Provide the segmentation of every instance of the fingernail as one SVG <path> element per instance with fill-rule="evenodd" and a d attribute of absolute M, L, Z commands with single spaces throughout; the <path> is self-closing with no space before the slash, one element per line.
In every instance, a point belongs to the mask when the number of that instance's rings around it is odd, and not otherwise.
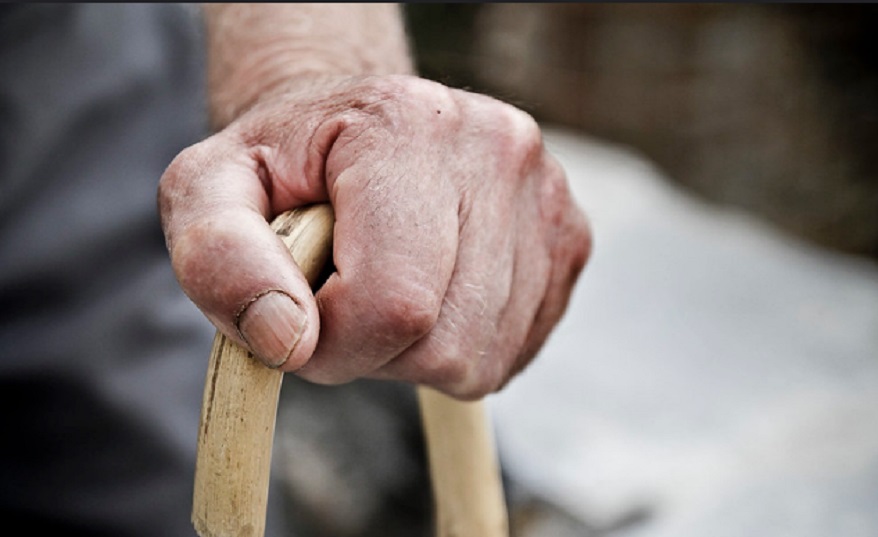
<path fill-rule="evenodd" d="M 269 291 L 250 303 L 238 317 L 238 329 L 241 336 L 247 343 L 254 355 L 268 367 L 278 368 L 286 362 L 298 343 L 305 328 L 307 318 L 305 313 L 289 295 L 280 291 Z"/>

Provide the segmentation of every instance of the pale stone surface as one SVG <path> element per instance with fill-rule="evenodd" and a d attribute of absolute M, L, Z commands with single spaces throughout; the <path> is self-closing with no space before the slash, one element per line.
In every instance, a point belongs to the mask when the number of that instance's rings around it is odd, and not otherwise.
<path fill-rule="evenodd" d="M 505 462 L 513 476 L 582 517 L 592 527 L 628 537 L 781 537 L 852 537 L 878 534 L 878 335 L 878 266 L 872 261 L 836 254 L 799 241 L 750 216 L 707 205 L 680 191 L 638 155 L 559 130 L 547 130 L 548 145 L 568 171 L 576 195 L 592 219 L 595 250 L 565 318 L 538 360 L 502 393 L 489 398 Z"/>

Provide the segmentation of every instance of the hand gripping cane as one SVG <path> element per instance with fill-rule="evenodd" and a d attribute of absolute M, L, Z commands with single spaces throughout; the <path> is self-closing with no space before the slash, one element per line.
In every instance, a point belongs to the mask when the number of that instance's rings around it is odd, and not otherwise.
<path fill-rule="evenodd" d="M 283 374 L 261 364 L 244 349 L 218 332 L 211 352 L 202 405 L 198 436 L 192 518 L 197 533 L 202 537 L 264 537 L 271 455 L 278 401 Z M 507 537 L 508 521 L 494 444 L 483 402 L 462 402 L 425 387 L 418 387 L 418 396 L 427 445 L 436 514 L 437 537 Z M 330 205 L 314 205 L 281 214 L 271 226 L 286 245 L 312 287 L 330 258 L 332 250 L 333 214 Z"/>

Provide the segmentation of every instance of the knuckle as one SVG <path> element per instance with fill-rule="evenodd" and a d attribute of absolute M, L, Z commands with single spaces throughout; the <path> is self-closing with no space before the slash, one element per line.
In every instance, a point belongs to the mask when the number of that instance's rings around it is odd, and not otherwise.
<path fill-rule="evenodd" d="M 575 221 L 573 227 L 573 231 L 571 235 L 575 243 L 579 245 L 579 250 L 582 258 L 580 262 L 583 266 L 589 255 L 593 245 L 593 235 L 588 221 L 583 213 L 577 210 L 574 217 Z"/>
<path fill-rule="evenodd" d="M 312 359 L 301 365 L 298 369 L 294 369 L 295 374 L 303 379 L 315 384 L 330 386 L 338 386 L 353 381 L 358 376 L 344 371 L 339 371 L 330 367 L 322 367 Z"/>
<path fill-rule="evenodd" d="M 474 355 L 464 341 L 458 338 L 449 338 L 441 343 L 441 350 L 426 363 L 422 363 L 422 370 L 427 383 L 459 399 L 474 400 L 495 392 L 502 388 L 509 373 L 504 365 L 504 361 L 493 353 L 479 353 Z"/>
<path fill-rule="evenodd" d="M 185 149 L 175 157 L 166 168 L 159 181 L 158 186 L 158 199 L 161 209 L 169 209 L 173 202 L 181 180 L 184 176 L 183 171 L 185 165 L 183 161 L 186 159 L 185 154 L 188 149 Z"/>
<path fill-rule="evenodd" d="M 514 130 L 526 144 L 542 146 L 542 137 L 541 130 L 535 118 L 526 112 L 518 108 L 507 105 L 509 120 Z"/>
<path fill-rule="evenodd" d="M 416 283 L 403 283 L 398 281 L 393 284 L 393 290 L 389 292 L 374 304 L 381 323 L 397 340 L 413 341 L 419 339 L 429 333 L 437 322 L 441 308 L 442 298 L 434 288 Z"/>
<path fill-rule="evenodd" d="M 165 170 L 160 182 L 169 185 L 175 185 L 194 173 L 205 163 L 206 157 L 206 149 L 204 141 L 185 148 L 177 154 Z"/>
<path fill-rule="evenodd" d="M 448 383 L 444 384 L 444 391 L 449 394 L 458 399 L 468 401 L 476 400 L 498 391 L 502 388 L 503 380 L 500 376 L 488 374 L 473 375 L 472 368 L 467 367 L 464 374 Z"/>
<path fill-rule="evenodd" d="M 500 128 L 503 140 L 511 153 L 528 162 L 543 152 L 543 142 L 541 130 L 535 119 L 528 113 L 510 105 L 502 105 Z"/>
<path fill-rule="evenodd" d="M 210 161 L 209 152 L 204 141 L 188 147 L 179 152 L 165 169 L 159 181 L 157 193 L 159 208 L 162 215 L 166 216 L 177 205 L 184 204 L 190 196 L 194 180 L 201 175 L 208 166 Z"/>
<path fill-rule="evenodd" d="M 569 246 L 570 269 L 568 280 L 574 281 L 586 265 L 593 249 L 593 235 L 587 220 L 581 211 L 575 209 L 574 214 L 574 219 L 569 236 L 570 248 Z"/>
<path fill-rule="evenodd" d="M 465 384 L 471 373 L 472 365 L 458 352 L 447 348 L 441 354 L 433 357 L 422 365 L 422 372 L 424 380 L 428 384 L 450 390 L 453 390 Z"/>
<path fill-rule="evenodd" d="M 465 386 L 457 395 L 460 398 L 466 400 L 475 400 L 486 396 L 492 393 L 499 391 L 502 386 L 502 380 L 499 376 L 491 375 L 483 375 Z"/>
<path fill-rule="evenodd" d="M 571 272 L 577 274 L 584 268 L 592 252 L 594 239 L 590 223 L 586 215 L 571 196 L 565 180 L 556 188 L 555 201 L 550 204 L 557 208 L 554 213 L 550 213 L 551 219 L 557 230 L 557 237 L 556 246 L 559 250 L 559 258 L 569 262 Z"/>

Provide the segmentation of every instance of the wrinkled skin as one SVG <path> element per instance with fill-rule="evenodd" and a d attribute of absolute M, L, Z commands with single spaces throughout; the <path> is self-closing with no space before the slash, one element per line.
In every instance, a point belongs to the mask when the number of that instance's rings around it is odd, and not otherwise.
<path fill-rule="evenodd" d="M 342 383 L 361 377 L 402 380 L 429 385 L 461 399 L 476 398 L 499 389 L 532 359 L 562 315 L 574 285 L 590 253 L 590 235 L 586 219 L 571 198 L 563 170 L 543 147 L 539 128 L 530 116 L 492 98 L 449 88 L 414 76 L 392 76 L 325 79 L 258 103 L 219 133 L 185 150 L 170 164 L 159 185 L 159 207 L 173 267 L 183 290 L 222 332 L 250 349 L 266 363 L 318 383 Z M 324 200 L 332 203 L 336 217 L 333 258 L 337 270 L 314 295 L 266 221 L 287 209 Z M 278 309 L 255 310 L 253 300 L 271 290 L 283 308 L 292 308 L 287 325 L 267 330 L 264 316 Z"/>

